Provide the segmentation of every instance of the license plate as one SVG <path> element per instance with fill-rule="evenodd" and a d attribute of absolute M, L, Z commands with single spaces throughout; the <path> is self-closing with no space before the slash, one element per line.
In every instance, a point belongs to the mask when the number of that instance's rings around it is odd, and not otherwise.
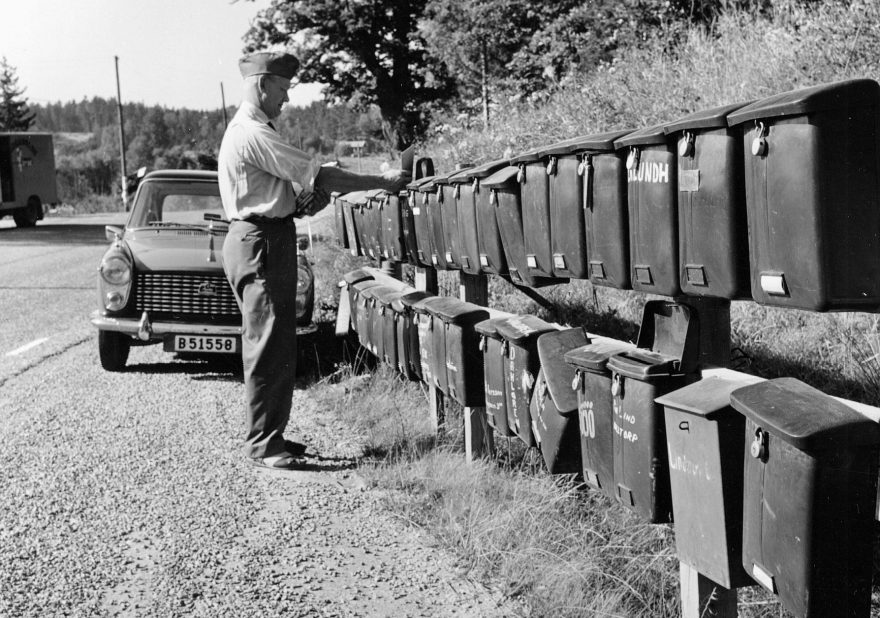
<path fill-rule="evenodd" d="M 165 339 L 165 351 L 180 352 L 217 353 L 230 354 L 239 352 L 238 338 L 233 336 L 178 335 L 170 335 Z"/>

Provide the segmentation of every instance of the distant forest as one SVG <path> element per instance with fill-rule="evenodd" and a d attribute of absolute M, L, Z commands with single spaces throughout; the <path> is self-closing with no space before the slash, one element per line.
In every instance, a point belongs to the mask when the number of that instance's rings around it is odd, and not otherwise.
<path fill-rule="evenodd" d="M 120 186 L 120 146 L 117 103 L 114 99 L 94 98 L 75 102 L 29 105 L 37 118 L 30 130 L 55 133 L 56 166 L 58 170 L 58 189 L 63 200 L 71 202 L 90 195 L 106 195 L 118 193 Z M 216 156 L 225 128 L 223 110 L 200 111 L 130 103 L 123 106 L 126 147 L 126 167 L 129 174 L 144 166 L 150 169 L 171 168 L 216 168 Z M 377 113 L 357 113 L 344 106 L 332 107 L 320 100 L 306 107 L 287 107 L 275 125 L 288 141 L 305 149 L 326 155 L 347 154 L 341 141 L 366 140 L 368 149 L 381 147 L 381 121 Z M 226 112 L 229 121 L 236 110 L 230 106 Z"/>

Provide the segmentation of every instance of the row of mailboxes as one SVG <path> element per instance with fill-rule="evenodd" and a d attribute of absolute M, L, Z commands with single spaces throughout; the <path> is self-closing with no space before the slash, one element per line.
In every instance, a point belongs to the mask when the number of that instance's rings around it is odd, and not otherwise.
<path fill-rule="evenodd" d="M 464 405 L 485 407 L 489 423 L 500 433 L 540 448 L 550 473 L 582 472 L 585 481 L 650 522 L 674 522 L 679 559 L 727 589 L 758 583 L 774 593 L 788 610 L 799 616 L 865 616 L 870 606 L 874 508 L 876 500 L 880 425 L 833 398 L 792 379 L 764 380 L 723 370 L 697 372 L 697 323 L 686 305 L 657 300 L 646 303 L 637 344 L 587 336 L 582 329 L 562 329 L 531 316 L 488 317 L 487 310 L 455 299 L 382 286 L 360 270 L 345 275 L 352 295 L 352 320 L 366 346 L 387 361 L 434 385 Z M 386 326 L 390 318 L 395 325 L 393 344 Z M 400 330 L 407 314 L 410 327 Z"/>
<path fill-rule="evenodd" d="M 857 79 L 803 89 L 748 103 L 731 104 L 699 112 L 663 125 L 580 137 L 522 153 L 509 160 L 415 181 L 401 197 L 358 193 L 338 197 L 337 224 L 352 251 L 378 259 L 408 260 L 421 266 L 507 275 L 516 283 L 534 287 L 574 278 L 589 279 L 595 284 L 672 296 L 682 293 L 733 299 L 755 298 L 758 302 L 814 310 L 869 310 L 880 305 L 880 207 L 880 153 L 877 120 L 880 109 L 880 86 L 873 80 Z"/>

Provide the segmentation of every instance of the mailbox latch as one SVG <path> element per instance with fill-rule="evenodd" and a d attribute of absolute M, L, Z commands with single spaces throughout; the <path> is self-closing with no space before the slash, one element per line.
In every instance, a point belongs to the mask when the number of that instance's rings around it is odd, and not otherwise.
<path fill-rule="evenodd" d="M 768 435 L 762 428 L 758 427 L 755 432 L 753 440 L 750 447 L 750 453 L 753 457 L 762 461 L 762 462 L 766 462 L 768 453 L 767 452 Z"/>

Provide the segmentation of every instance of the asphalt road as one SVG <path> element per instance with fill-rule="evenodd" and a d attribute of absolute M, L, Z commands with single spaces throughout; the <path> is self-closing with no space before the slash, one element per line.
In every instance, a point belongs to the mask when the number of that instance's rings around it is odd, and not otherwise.
<path fill-rule="evenodd" d="M 383 510 L 380 491 L 369 486 L 356 468 L 363 452 L 362 436 L 318 407 L 307 388 L 294 392 L 293 436 L 308 443 L 313 454 L 311 470 L 293 473 L 271 472 L 248 465 L 241 454 L 243 384 L 234 365 L 175 359 L 157 346 L 133 348 L 125 372 L 108 374 L 99 365 L 95 330 L 87 319 L 96 306 L 96 268 L 105 249 L 104 225 L 121 222 L 122 215 L 46 219 L 32 229 L 16 229 L 10 220 L 0 220 L 0 540 L 0 616 L 510 616 L 520 612 L 498 595 L 457 572 L 454 560 Z M 339 385 L 340 394 L 358 386 Z"/>

